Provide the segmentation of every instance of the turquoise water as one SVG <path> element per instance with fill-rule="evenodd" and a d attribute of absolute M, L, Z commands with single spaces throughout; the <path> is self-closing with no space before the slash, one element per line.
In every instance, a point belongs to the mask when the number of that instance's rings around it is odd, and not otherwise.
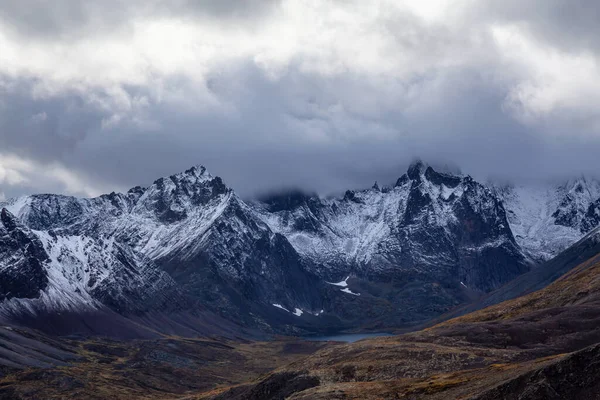
<path fill-rule="evenodd" d="M 323 336 L 312 336 L 304 338 L 310 341 L 331 341 L 346 342 L 350 343 L 365 339 L 377 337 L 382 337 L 393 336 L 392 334 L 386 333 L 359 333 L 355 334 L 342 334 Z"/>

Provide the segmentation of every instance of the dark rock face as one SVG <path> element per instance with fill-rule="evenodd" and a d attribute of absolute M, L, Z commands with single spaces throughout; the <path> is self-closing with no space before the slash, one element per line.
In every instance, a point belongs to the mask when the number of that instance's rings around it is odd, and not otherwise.
<path fill-rule="evenodd" d="M 461 180 L 459 177 L 447 174 L 441 173 L 436 172 L 432 167 L 428 167 L 425 172 L 425 177 L 431 182 L 437 185 L 444 185 L 450 188 L 454 188 L 460 184 Z"/>
<path fill-rule="evenodd" d="M 111 276 L 98 282 L 94 281 L 88 282 L 91 296 L 112 310 L 125 315 L 138 314 L 155 311 L 177 311 L 190 306 L 171 277 L 158 267 L 154 262 L 139 255 L 126 246 L 116 245 L 112 252 L 110 262 L 115 264 L 106 266 L 110 272 Z"/>
<path fill-rule="evenodd" d="M 52 229 L 67 226 L 78 221 L 85 212 L 80 202 L 76 199 L 71 197 L 50 195 L 37 195 L 33 197 L 31 208 L 30 217 L 23 221 L 32 229 L 40 230 L 47 229 Z"/>
<path fill-rule="evenodd" d="M 587 233 L 589 232 L 600 224 L 600 199 L 598 199 L 589 206 L 584 218 L 581 223 L 581 229 L 582 233 Z"/>
<path fill-rule="evenodd" d="M 552 259 L 524 274 L 495 290 L 472 302 L 450 312 L 430 322 L 433 324 L 473 312 L 509 300 L 543 289 L 580 264 L 597 256 L 600 252 L 600 232 L 597 230 L 591 232 L 578 242 Z"/>
<path fill-rule="evenodd" d="M 427 167 L 421 160 L 417 160 L 411 164 L 408 169 L 407 174 L 408 178 L 411 180 L 415 180 L 420 181 L 422 175 L 425 170 L 426 172 Z"/>
<path fill-rule="evenodd" d="M 2 209 L 0 216 L 0 300 L 15 298 L 37 298 L 48 285 L 48 276 L 42 264 L 49 259 L 41 242 L 11 214 L 6 209 Z"/>
<path fill-rule="evenodd" d="M 459 274 L 464 277 L 464 282 L 484 291 L 488 291 L 525 272 L 528 268 L 523 256 L 515 241 L 506 218 L 506 213 L 503 206 L 499 200 L 492 196 L 488 190 L 469 179 L 467 190 L 461 199 L 455 203 L 454 212 L 458 222 L 449 228 L 458 247 L 458 263 L 460 267 Z"/>
<path fill-rule="evenodd" d="M 559 205 L 560 208 L 552 215 L 555 219 L 555 224 L 569 227 L 572 226 L 576 226 L 578 223 L 578 217 L 580 213 L 584 211 L 579 209 L 575 203 L 575 199 L 576 199 L 574 195 L 568 194 L 561 202 Z"/>
<path fill-rule="evenodd" d="M 286 211 L 291 211 L 304 208 L 307 212 L 297 218 L 294 218 L 293 223 L 296 229 L 317 232 L 320 228 L 319 214 L 322 204 L 318 196 L 307 194 L 298 190 L 289 191 L 261 198 L 261 201 L 271 213 L 276 213 Z"/>
<path fill-rule="evenodd" d="M 153 183 L 153 191 L 149 193 L 144 199 L 144 203 L 149 209 L 155 213 L 160 222 L 167 224 L 184 221 L 188 216 L 187 211 L 188 206 L 184 203 L 188 202 L 193 206 L 200 207 L 207 204 L 211 199 L 224 194 L 229 190 L 223 183 L 219 177 L 210 180 L 201 184 L 198 178 L 204 175 L 206 171 L 204 167 L 194 167 L 181 174 L 159 179 Z"/>
<path fill-rule="evenodd" d="M 488 291 L 524 272 L 528 268 L 523 256 L 515 242 L 506 219 L 506 213 L 501 202 L 488 190 L 468 177 L 461 178 L 438 174 L 429 167 L 424 174 L 410 181 L 404 213 L 400 222 L 393 228 L 394 235 L 387 239 L 386 249 L 378 254 L 386 260 L 395 260 L 401 266 L 400 270 L 405 270 L 410 268 L 427 272 L 434 281 L 446 282 L 458 279 L 469 287 L 482 291 Z M 390 265 L 392 271 L 397 269 Z"/>

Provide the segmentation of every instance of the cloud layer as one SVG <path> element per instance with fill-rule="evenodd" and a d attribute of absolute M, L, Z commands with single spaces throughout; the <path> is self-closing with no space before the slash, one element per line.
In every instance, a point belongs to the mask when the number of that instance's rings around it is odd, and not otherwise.
<path fill-rule="evenodd" d="M 598 17 L 600 8 L 594 1 L 531 0 L 527 2 L 486 0 L 326 1 L 309 0 L 255 1 L 180 0 L 176 1 L 108 0 L 103 2 L 10 0 L 0 3 L 0 191 L 6 196 L 45 191 L 91 195 L 141 184 L 201 162 L 245 196 L 280 187 L 301 187 L 326 193 L 395 179 L 415 156 L 441 164 L 453 164 L 483 180 L 489 177 L 514 180 L 560 178 L 578 173 L 595 174 L 600 168 L 600 86 Z"/>

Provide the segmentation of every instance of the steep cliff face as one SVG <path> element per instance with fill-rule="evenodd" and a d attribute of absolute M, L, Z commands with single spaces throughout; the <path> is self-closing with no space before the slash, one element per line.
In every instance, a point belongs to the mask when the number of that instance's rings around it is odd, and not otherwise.
<path fill-rule="evenodd" d="M 47 288 L 49 281 L 45 266 L 49 259 L 40 240 L 26 228 L 11 214 L 4 208 L 0 213 L 0 301 L 9 300 L 13 298 L 24 298 L 31 299 L 38 298 L 43 290 Z"/>

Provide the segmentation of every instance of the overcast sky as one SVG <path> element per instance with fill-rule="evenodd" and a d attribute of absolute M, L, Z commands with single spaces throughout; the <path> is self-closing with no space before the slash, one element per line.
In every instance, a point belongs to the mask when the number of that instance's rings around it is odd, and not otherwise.
<path fill-rule="evenodd" d="M 455 165 L 479 179 L 491 177 L 514 180 L 560 178 L 573 174 L 600 172 L 600 3 L 596 0 L 282 0 L 102 0 L 1 0 L 0 5 L 0 197 L 39 192 L 93 195 L 150 183 L 155 179 L 201 163 L 244 196 L 280 187 L 299 187 L 324 193 L 394 181 L 415 156 L 437 164 Z"/>

